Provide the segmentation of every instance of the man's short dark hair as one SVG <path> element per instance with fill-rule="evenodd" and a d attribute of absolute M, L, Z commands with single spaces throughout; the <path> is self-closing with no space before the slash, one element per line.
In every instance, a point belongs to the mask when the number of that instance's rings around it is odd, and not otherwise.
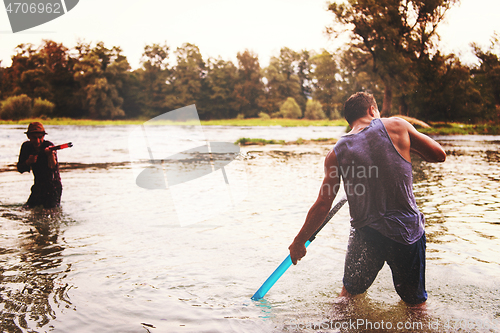
<path fill-rule="evenodd" d="M 350 96 L 348 100 L 344 103 L 344 115 L 349 124 L 351 124 L 356 120 L 363 117 L 367 114 L 367 109 L 373 106 L 377 107 L 376 101 L 372 94 L 364 92 L 359 92 Z"/>

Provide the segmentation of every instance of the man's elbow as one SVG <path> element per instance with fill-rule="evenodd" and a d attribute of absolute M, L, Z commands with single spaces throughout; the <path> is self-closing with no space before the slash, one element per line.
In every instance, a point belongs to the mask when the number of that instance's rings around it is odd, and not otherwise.
<path fill-rule="evenodd" d="M 17 167 L 17 169 L 19 173 L 23 173 L 30 170 L 29 167 L 26 166 L 19 162 L 16 167 Z"/>
<path fill-rule="evenodd" d="M 439 149 L 439 150 L 434 152 L 434 154 L 433 158 L 428 162 L 445 162 L 446 158 L 446 153 L 443 149 Z"/>
<path fill-rule="evenodd" d="M 446 158 L 446 153 L 443 151 L 439 158 L 438 159 L 437 163 L 438 162 L 445 162 Z"/>

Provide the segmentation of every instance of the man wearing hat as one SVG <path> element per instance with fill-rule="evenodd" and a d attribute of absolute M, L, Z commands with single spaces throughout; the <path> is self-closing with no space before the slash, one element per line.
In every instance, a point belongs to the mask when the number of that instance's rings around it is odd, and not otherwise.
<path fill-rule="evenodd" d="M 31 188 L 31 194 L 24 207 L 30 208 L 41 205 L 45 208 L 51 208 L 59 206 L 62 192 L 62 186 L 57 159 L 56 152 L 49 149 L 48 147 L 53 146 L 52 142 L 43 140 L 46 133 L 43 126 L 40 122 L 31 122 L 26 133 L 29 140 L 23 143 L 21 147 L 17 168 L 20 173 L 32 170 L 34 175 L 34 184 Z"/>

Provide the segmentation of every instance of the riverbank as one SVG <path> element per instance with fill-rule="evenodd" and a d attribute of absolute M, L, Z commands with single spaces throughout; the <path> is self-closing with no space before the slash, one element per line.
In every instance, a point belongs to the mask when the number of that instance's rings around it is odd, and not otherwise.
<path fill-rule="evenodd" d="M 269 140 L 258 138 L 239 138 L 235 143 L 243 146 L 252 145 L 264 145 L 271 144 L 288 145 L 292 145 L 317 144 L 317 143 L 333 145 L 338 141 L 333 138 L 322 138 L 307 140 L 308 139 L 299 138 L 296 140 L 291 141 L 279 140 Z"/>
<path fill-rule="evenodd" d="M 249 126 L 264 126 L 297 127 L 320 126 L 348 126 L 347 122 L 343 119 L 339 120 L 318 120 L 296 119 L 284 119 L 280 118 L 272 119 L 248 118 L 250 119 L 236 119 L 204 120 L 200 121 L 201 125 L 206 126 L 238 126 L 242 127 Z M 490 124 L 466 124 L 458 123 L 430 122 L 430 128 L 425 128 L 416 126 L 420 132 L 430 135 L 500 135 L 500 125 Z M 64 118 L 50 118 L 46 119 L 34 118 L 33 119 L 13 120 L 0 120 L 0 125 L 26 125 L 33 121 L 37 121 L 41 122 L 45 125 L 64 125 L 87 126 L 112 126 L 135 125 L 141 125 L 150 119 L 106 120 L 80 119 Z M 161 123 L 165 125 L 195 125 L 195 122 L 180 122 L 166 121 Z"/>
<path fill-rule="evenodd" d="M 431 127 L 429 128 L 419 128 L 418 130 L 424 134 L 433 135 L 500 135 L 500 125 L 488 124 L 473 124 L 451 123 L 436 122 L 434 123 L 430 123 Z"/>

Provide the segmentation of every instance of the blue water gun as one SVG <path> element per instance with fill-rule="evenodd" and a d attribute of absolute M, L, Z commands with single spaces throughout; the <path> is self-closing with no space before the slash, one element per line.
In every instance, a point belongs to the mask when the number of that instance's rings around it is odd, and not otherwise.
<path fill-rule="evenodd" d="M 251 299 L 254 300 L 258 300 L 262 299 L 269 290 L 292 264 L 291 258 L 289 254 L 287 257 L 269 277 L 258 290 L 254 294 Z M 308 240 L 306 241 L 305 246 L 308 247 L 310 243 L 314 240 L 316 236 L 321 230 L 340 209 L 344 205 L 348 198 L 345 195 L 330 211 L 322 224 Z"/>

